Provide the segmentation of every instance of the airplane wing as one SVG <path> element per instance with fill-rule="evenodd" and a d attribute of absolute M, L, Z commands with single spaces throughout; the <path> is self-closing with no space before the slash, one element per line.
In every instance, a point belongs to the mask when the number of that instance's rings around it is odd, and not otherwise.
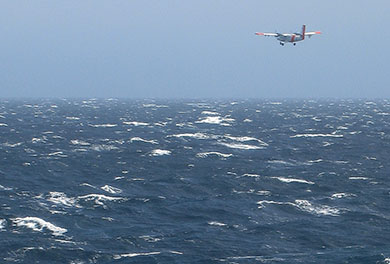
<path fill-rule="evenodd" d="M 321 34 L 321 32 L 320 31 L 316 31 L 314 32 L 305 32 L 305 36 L 309 36 L 310 37 L 314 35 Z"/>
<path fill-rule="evenodd" d="M 267 33 L 257 32 L 254 34 L 261 36 L 271 36 L 275 37 L 279 35 L 278 33 Z"/>

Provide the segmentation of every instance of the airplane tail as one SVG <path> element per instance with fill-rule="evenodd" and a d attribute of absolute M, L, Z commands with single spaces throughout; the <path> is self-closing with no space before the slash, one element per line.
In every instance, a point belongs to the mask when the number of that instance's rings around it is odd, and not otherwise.
<path fill-rule="evenodd" d="M 302 28 L 302 34 L 301 32 L 302 36 L 302 40 L 306 39 L 305 38 L 306 25 L 303 25 Z"/>

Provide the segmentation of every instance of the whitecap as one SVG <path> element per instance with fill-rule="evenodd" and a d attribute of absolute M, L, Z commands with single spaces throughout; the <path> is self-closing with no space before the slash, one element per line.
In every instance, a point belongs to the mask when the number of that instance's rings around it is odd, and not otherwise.
<path fill-rule="evenodd" d="M 60 236 L 67 232 L 67 229 L 59 227 L 38 217 L 26 217 L 22 218 L 17 218 L 11 219 L 14 223 L 17 226 L 22 227 L 26 227 L 32 229 L 32 230 L 41 232 L 44 230 L 42 229 L 47 229 L 52 232 L 53 236 Z"/>
<path fill-rule="evenodd" d="M 152 156 L 156 156 L 169 155 L 171 154 L 171 151 L 168 150 L 156 149 L 152 151 L 150 155 Z"/>
<path fill-rule="evenodd" d="M 99 146 L 99 144 L 95 144 L 90 147 L 90 148 L 95 151 L 101 152 L 102 151 L 108 151 L 120 149 L 118 147 L 111 145 L 100 144 Z"/>
<path fill-rule="evenodd" d="M 0 126 L 8 127 L 8 124 L 4 123 L 0 123 Z"/>
<path fill-rule="evenodd" d="M 237 149 L 248 150 L 263 149 L 263 147 L 261 147 L 253 145 L 240 144 L 236 143 L 231 143 L 219 142 L 219 144 L 227 147 Z"/>
<path fill-rule="evenodd" d="M 260 195 L 267 196 L 271 195 L 271 192 L 266 190 L 261 190 L 256 192 L 258 193 L 256 194 Z"/>
<path fill-rule="evenodd" d="M 0 230 L 5 229 L 7 221 L 4 219 L 0 219 Z"/>
<path fill-rule="evenodd" d="M 338 138 L 343 137 L 343 135 L 333 134 L 296 134 L 298 135 L 290 136 L 290 138 L 308 137 L 310 138 L 311 137 L 333 137 Z"/>
<path fill-rule="evenodd" d="M 141 126 L 145 126 L 149 125 L 149 123 L 141 122 L 134 121 L 128 122 L 130 121 L 125 121 L 122 123 L 126 125 Z"/>
<path fill-rule="evenodd" d="M 207 135 L 203 133 L 185 133 L 181 134 L 170 135 L 167 137 L 179 137 L 177 138 L 184 137 L 188 137 L 198 139 L 205 139 L 214 138 L 217 136 L 211 135 Z"/>
<path fill-rule="evenodd" d="M 63 157 L 67 157 L 68 156 L 61 151 L 57 151 L 59 152 L 55 152 L 47 154 L 49 156 Z"/>
<path fill-rule="evenodd" d="M 336 193 L 331 196 L 333 200 L 334 199 L 339 199 L 344 198 L 357 196 L 355 194 L 345 193 Z"/>
<path fill-rule="evenodd" d="M 71 142 L 70 140 L 71 144 L 76 145 L 87 146 L 91 145 L 91 144 L 85 141 L 74 139 L 76 140 L 71 140 Z"/>
<path fill-rule="evenodd" d="M 160 252 L 147 252 L 145 253 L 129 253 L 125 254 L 115 255 L 113 257 L 115 260 L 120 259 L 126 257 L 132 257 L 143 256 L 158 255 L 162 253 Z"/>
<path fill-rule="evenodd" d="M 23 142 L 20 142 L 12 144 L 7 142 L 2 144 L 2 145 L 6 147 L 10 147 L 13 148 L 19 146 L 23 144 Z"/>
<path fill-rule="evenodd" d="M 324 161 L 322 159 L 318 159 L 316 160 L 310 160 L 307 162 L 312 163 L 318 163 Z"/>
<path fill-rule="evenodd" d="M 76 204 L 76 199 L 74 198 L 69 198 L 65 193 L 59 192 L 51 192 L 49 193 L 50 197 L 47 200 L 53 203 L 66 206 L 68 207 L 72 207 L 74 206 L 78 207 Z"/>
<path fill-rule="evenodd" d="M 194 122 L 196 123 L 213 124 L 218 124 L 224 126 L 230 126 L 229 122 L 230 123 L 236 121 L 232 118 L 223 117 L 219 116 L 208 116 L 201 120 Z M 226 122 L 228 123 L 223 123 Z"/>
<path fill-rule="evenodd" d="M 248 122 L 249 123 L 254 121 L 250 119 L 249 119 L 244 119 L 243 122 Z"/>
<path fill-rule="evenodd" d="M 94 202 L 96 205 L 105 207 L 104 201 L 122 201 L 127 199 L 120 197 L 114 197 L 98 194 L 87 194 L 89 195 L 79 196 L 78 195 L 77 199 L 81 199 L 87 201 L 94 201 Z"/>
<path fill-rule="evenodd" d="M 221 226 L 219 227 L 227 226 L 227 224 L 215 221 L 211 221 L 207 223 L 210 225 L 215 226 Z"/>
<path fill-rule="evenodd" d="M 154 144 L 158 144 L 159 143 L 155 140 L 146 140 L 139 137 L 134 137 L 130 139 L 130 142 L 137 141 L 141 142 Z"/>
<path fill-rule="evenodd" d="M 294 163 L 281 160 L 271 160 L 266 162 L 273 164 L 277 164 L 289 166 L 293 166 L 295 165 Z"/>
<path fill-rule="evenodd" d="M 31 142 L 34 143 L 44 142 L 46 139 L 44 138 L 32 138 Z"/>
<path fill-rule="evenodd" d="M 208 115 L 221 115 L 219 113 L 210 111 L 202 111 L 201 114 Z"/>
<path fill-rule="evenodd" d="M 2 186 L 1 184 L 0 186 L 0 190 L 9 191 L 7 190 L 12 190 L 12 188 Z"/>
<path fill-rule="evenodd" d="M 202 153 L 197 153 L 196 156 L 200 158 L 207 158 L 209 156 L 218 156 L 222 158 L 227 158 L 233 156 L 233 154 L 226 154 L 218 152 L 204 152 Z"/>
<path fill-rule="evenodd" d="M 257 178 L 261 176 L 257 174 L 251 174 L 247 173 L 242 175 L 244 177 L 252 177 Z"/>
<path fill-rule="evenodd" d="M 370 178 L 364 177 L 349 177 L 350 180 L 367 180 Z"/>
<path fill-rule="evenodd" d="M 301 179 L 290 178 L 280 177 L 270 177 L 273 178 L 280 180 L 279 181 L 287 183 L 295 183 L 293 182 L 300 183 L 311 184 L 315 184 L 314 182 L 308 181 Z"/>
<path fill-rule="evenodd" d="M 71 117 L 66 117 L 67 120 L 80 120 L 80 118 L 78 117 L 69 116 Z"/>
<path fill-rule="evenodd" d="M 224 137 L 231 140 L 242 142 L 253 141 L 257 141 L 259 143 L 264 146 L 269 146 L 268 144 L 259 139 L 252 137 L 245 136 L 241 137 L 236 137 L 228 135 L 225 135 Z"/>
<path fill-rule="evenodd" d="M 178 251 L 174 251 L 170 250 L 169 253 L 180 255 L 183 255 L 184 253 Z"/>
<path fill-rule="evenodd" d="M 167 105 L 163 105 L 149 104 L 143 104 L 143 107 L 147 108 L 151 107 L 160 108 L 168 108 L 168 106 Z"/>
<path fill-rule="evenodd" d="M 319 215 L 337 216 L 340 214 L 340 210 L 336 208 L 324 205 L 314 205 L 309 202 L 310 201 L 304 200 L 295 200 L 293 204 L 293 202 L 281 202 L 269 200 L 263 200 L 256 203 L 258 204 L 260 209 L 265 207 L 266 204 L 287 205 L 295 207 L 301 210 L 312 214 Z"/>
<path fill-rule="evenodd" d="M 257 204 L 259 205 L 258 208 L 264 208 L 265 206 L 265 204 L 270 204 L 285 205 L 294 205 L 293 203 L 289 202 L 280 202 L 269 200 L 261 200 L 263 201 L 258 201 Z"/>
<path fill-rule="evenodd" d="M 122 192 L 122 190 L 118 188 L 112 186 L 106 185 L 100 188 L 105 191 L 113 194 L 117 194 Z"/>
<path fill-rule="evenodd" d="M 95 125 L 89 124 L 89 126 L 97 128 L 109 128 L 119 126 L 116 124 L 97 124 Z"/>
<path fill-rule="evenodd" d="M 152 243 L 157 242 L 162 240 L 159 238 L 158 238 L 151 236 L 146 235 L 138 237 L 148 242 Z"/>
<path fill-rule="evenodd" d="M 96 189 L 98 189 L 98 188 L 88 183 L 81 183 L 80 186 L 84 186 Z"/>
<path fill-rule="evenodd" d="M 340 210 L 336 208 L 324 205 L 319 205 L 315 206 L 310 203 L 309 201 L 305 200 L 295 200 L 294 206 L 298 207 L 299 209 L 313 214 L 322 215 L 337 216 L 340 214 Z"/>

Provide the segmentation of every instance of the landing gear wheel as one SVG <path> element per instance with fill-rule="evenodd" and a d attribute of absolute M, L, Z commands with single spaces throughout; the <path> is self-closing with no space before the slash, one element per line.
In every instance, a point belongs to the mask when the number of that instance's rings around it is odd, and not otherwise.
<path fill-rule="evenodd" d="M 294 46 L 296 46 L 296 43 L 293 43 Z"/>
<path fill-rule="evenodd" d="M 279 43 L 281 44 L 279 45 L 284 46 L 284 43 L 282 42 Z"/>

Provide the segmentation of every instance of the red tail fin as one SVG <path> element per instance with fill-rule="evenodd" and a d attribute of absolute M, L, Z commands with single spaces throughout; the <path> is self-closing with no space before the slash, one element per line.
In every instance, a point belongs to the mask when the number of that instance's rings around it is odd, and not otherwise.
<path fill-rule="evenodd" d="M 306 39 L 305 38 L 306 25 L 303 25 L 302 28 L 302 40 Z"/>

